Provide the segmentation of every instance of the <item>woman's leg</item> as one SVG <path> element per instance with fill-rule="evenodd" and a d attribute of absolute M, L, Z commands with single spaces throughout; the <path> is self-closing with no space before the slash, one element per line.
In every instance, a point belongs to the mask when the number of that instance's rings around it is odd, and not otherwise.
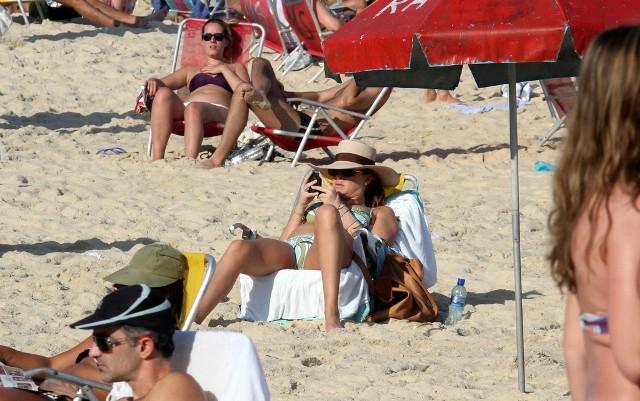
<path fill-rule="evenodd" d="M 184 111 L 184 121 L 185 125 L 184 140 L 184 147 L 186 157 L 195 159 L 199 153 L 204 135 L 204 125 L 209 122 L 225 121 L 228 113 L 227 109 L 204 102 L 191 102 L 186 107 Z"/>
<path fill-rule="evenodd" d="M 163 159 L 168 140 L 171 134 L 174 119 L 181 118 L 184 116 L 185 107 L 179 97 L 170 89 L 165 87 L 160 87 L 157 91 L 154 97 L 152 106 L 151 117 L 152 147 L 152 160 Z"/>
<path fill-rule="evenodd" d="M 273 239 L 260 238 L 255 240 L 235 240 L 229 245 L 216 267 L 212 280 L 205 293 L 196 315 L 196 322 L 201 323 L 206 317 L 231 290 L 240 273 L 257 276 L 264 276 L 279 270 L 295 266 L 294 253 L 291 246 L 285 242 Z"/>
<path fill-rule="evenodd" d="M 225 124 L 220 141 L 212 157 L 206 161 L 201 166 L 210 168 L 217 167 L 222 167 L 228 155 L 237 145 L 238 138 L 247 124 L 248 116 L 248 107 L 243 98 L 242 88 L 251 87 L 248 84 L 244 85 L 238 85 L 232 96 L 230 107 L 224 123 Z"/>
<path fill-rule="evenodd" d="M 314 242 L 305 260 L 304 268 L 315 269 L 320 268 L 322 276 L 325 316 L 325 327 L 327 331 L 337 328 L 344 327 L 340 320 L 338 306 L 338 298 L 340 271 L 351 263 L 353 250 L 352 246 L 353 240 L 343 228 L 339 214 L 334 206 L 324 205 L 316 210 L 314 229 Z"/>
<path fill-rule="evenodd" d="M 266 127 L 297 131 L 300 124 L 300 118 L 296 110 L 286 102 L 285 92 L 282 84 L 278 81 L 274 71 L 269 61 L 262 58 L 257 58 L 252 62 L 251 77 L 253 88 L 243 89 L 245 101 L 250 105 L 262 102 L 267 102 L 267 107 L 253 106 L 251 108 L 254 113 Z"/>

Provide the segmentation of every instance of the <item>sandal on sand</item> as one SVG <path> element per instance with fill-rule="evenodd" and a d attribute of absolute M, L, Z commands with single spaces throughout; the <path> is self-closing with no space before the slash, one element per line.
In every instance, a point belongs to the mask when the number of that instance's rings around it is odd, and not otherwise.
<path fill-rule="evenodd" d="M 122 148 L 118 147 L 114 147 L 110 148 L 105 148 L 101 149 L 96 152 L 97 155 L 105 156 L 116 155 L 121 155 L 127 153 L 127 151 Z"/>
<path fill-rule="evenodd" d="M 251 229 L 245 225 L 241 223 L 235 223 L 231 225 L 228 227 L 229 231 L 232 235 L 236 235 L 236 230 L 240 229 L 241 231 L 241 238 L 244 240 L 250 240 L 255 239 L 257 238 L 257 234 L 256 230 Z"/>

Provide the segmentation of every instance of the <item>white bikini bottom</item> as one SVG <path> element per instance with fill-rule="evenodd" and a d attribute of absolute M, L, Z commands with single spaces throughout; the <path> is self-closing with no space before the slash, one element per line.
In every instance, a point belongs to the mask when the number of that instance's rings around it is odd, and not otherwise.
<path fill-rule="evenodd" d="M 224 109 L 229 110 L 229 107 L 220 104 L 208 102 L 200 102 L 203 103 L 207 103 L 213 106 L 219 107 Z M 194 103 L 191 101 L 187 102 L 185 102 L 183 103 L 186 108 L 190 103 Z M 196 100 L 195 102 L 197 102 Z"/>

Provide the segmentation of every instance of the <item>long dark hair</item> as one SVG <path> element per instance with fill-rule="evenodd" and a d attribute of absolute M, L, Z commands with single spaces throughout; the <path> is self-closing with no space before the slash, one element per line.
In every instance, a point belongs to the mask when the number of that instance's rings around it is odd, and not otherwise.
<path fill-rule="evenodd" d="M 594 244 L 594 234 L 598 225 L 598 211 L 604 206 L 607 215 L 605 240 L 598 250 L 603 258 L 607 255 L 606 240 L 611 230 L 611 214 L 609 208 L 609 198 L 616 184 L 629 195 L 635 208 L 640 192 L 640 81 L 637 76 L 640 69 L 640 27 L 620 27 L 600 33 L 592 42 L 582 63 L 579 79 L 578 100 L 570 120 L 567 137 L 553 184 L 553 196 L 554 206 L 549 217 L 549 228 L 552 239 L 552 248 L 549 256 L 552 276 L 561 289 L 565 287 L 572 292 L 576 292 L 575 268 L 571 255 L 572 236 L 579 217 L 584 213 L 588 213 L 591 234 L 585 252 L 589 256 Z M 587 257 L 587 267 L 591 258 Z"/>
<path fill-rule="evenodd" d="M 223 33 L 228 43 L 224 50 L 223 54 L 229 63 L 233 60 L 232 54 L 233 50 L 233 37 L 231 29 L 229 25 L 224 21 L 220 19 L 216 18 L 209 19 L 203 24 L 201 33 L 204 34 L 205 28 L 208 25 L 214 23 L 220 25 L 223 29 Z"/>
<path fill-rule="evenodd" d="M 380 179 L 377 174 L 370 170 L 364 169 L 363 173 L 368 175 L 373 178 L 370 183 L 365 187 L 365 205 L 373 208 L 384 205 L 385 194 L 384 193 L 384 188 Z"/>

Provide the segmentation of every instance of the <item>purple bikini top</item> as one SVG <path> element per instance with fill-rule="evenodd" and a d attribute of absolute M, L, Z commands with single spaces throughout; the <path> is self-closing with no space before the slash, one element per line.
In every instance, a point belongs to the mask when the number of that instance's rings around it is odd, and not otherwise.
<path fill-rule="evenodd" d="M 189 91 L 192 92 L 201 87 L 209 84 L 218 86 L 232 93 L 233 91 L 223 74 L 215 74 L 215 75 L 204 73 L 198 73 L 194 75 L 189 83 Z"/>

